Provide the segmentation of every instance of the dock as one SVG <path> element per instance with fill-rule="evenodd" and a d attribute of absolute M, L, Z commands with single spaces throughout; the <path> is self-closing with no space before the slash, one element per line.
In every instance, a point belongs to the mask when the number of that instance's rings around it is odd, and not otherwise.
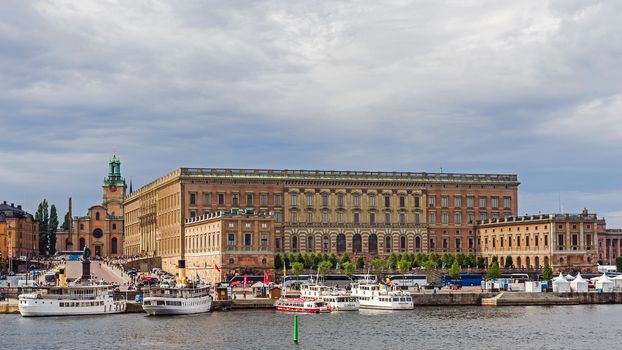
<path fill-rule="evenodd" d="M 622 293 L 618 292 L 604 293 L 593 292 L 581 293 L 537 293 L 515 292 L 502 292 L 495 296 L 482 299 L 481 305 L 486 306 L 530 306 L 528 305 L 541 306 L 568 305 L 591 304 L 618 304 L 622 303 Z"/>

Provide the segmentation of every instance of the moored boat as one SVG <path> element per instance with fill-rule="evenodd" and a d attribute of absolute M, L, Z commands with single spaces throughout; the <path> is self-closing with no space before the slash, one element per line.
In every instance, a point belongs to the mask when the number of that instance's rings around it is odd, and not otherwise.
<path fill-rule="evenodd" d="M 294 312 L 311 313 L 326 313 L 331 312 L 331 308 L 324 302 L 320 300 L 315 299 L 297 298 L 280 298 L 275 304 L 277 310 L 282 311 Z"/>
<path fill-rule="evenodd" d="M 317 299 L 325 302 L 330 307 L 332 311 L 355 311 L 359 310 L 360 304 L 357 298 L 348 293 L 343 290 L 339 290 L 322 285 L 310 283 L 301 285 L 301 297 L 309 299 Z"/>
<path fill-rule="evenodd" d="M 173 315 L 192 314 L 208 312 L 211 310 L 212 300 L 209 287 L 197 288 L 166 288 L 154 287 L 146 290 L 143 299 L 143 310 L 150 315 Z"/>
<path fill-rule="evenodd" d="M 125 299 L 115 300 L 113 296 L 113 285 L 93 285 L 91 286 L 80 286 L 56 287 L 41 289 L 31 293 L 27 293 L 19 295 L 18 308 L 22 316 L 61 316 L 84 315 L 117 314 L 125 312 L 127 303 Z"/>
<path fill-rule="evenodd" d="M 361 308 L 392 310 L 410 310 L 414 309 L 413 299 L 409 292 L 388 290 L 388 286 L 382 286 L 377 284 L 365 283 L 354 283 L 351 285 L 352 295 L 358 298 Z"/>

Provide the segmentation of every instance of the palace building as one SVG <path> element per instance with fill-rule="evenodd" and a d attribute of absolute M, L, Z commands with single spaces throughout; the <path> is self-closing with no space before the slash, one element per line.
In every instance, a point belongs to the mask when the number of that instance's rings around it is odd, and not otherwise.
<path fill-rule="evenodd" d="M 516 175 L 391 172 L 280 170 L 195 168 L 180 168 L 153 181 L 125 197 L 125 230 L 124 255 L 161 256 L 165 267 L 167 260 L 171 265 L 188 254 L 186 235 L 187 220 L 199 216 L 238 209 L 274 218 L 274 234 L 269 246 L 276 252 L 320 252 L 356 255 L 387 255 L 393 252 L 450 252 L 477 253 L 475 221 L 501 218 L 507 216 L 516 216 L 518 180 Z"/>
<path fill-rule="evenodd" d="M 85 216 L 71 217 L 71 203 L 70 206 L 70 220 L 68 229 L 57 232 L 56 251 L 73 250 L 82 250 L 88 246 L 93 256 L 119 256 L 123 254 L 124 221 L 123 206 L 123 200 L 127 188 L 125 180 L 121 175 L 121 163 L 114 154 L 109 163 L 108 177 L 104 179 L 102 187 L 103 193 L 102 203 L 91 206 Z"/>
<path fill-rule="evenodd" d="M 501 267 L 506 265 L 507 259 L 511 257 L 511 262 L 515 268 L 524 268 L 539 269 L 548 264 L 556 271 L 583 270 L 588 271 L 596 267 L 597 255 L 597 218 L 595 214 L 591 214 L 585 210 L 580 214 L 553 214 L 498 218 L 478 221 L 476 226 L 478 235 L 479 256 L 484 258 L 487 266 L 492 262 L 492 258 L 496 256 Z"/>
<path fill-rule="evenodd" d="M 225 280 L 234 275 L 262 275 L 265 270 L 272 276 L 274 272 L 274 249 L 271 245 L 274 240 L 274 219 L 268 215 L 233 210 L 233 213 L 223 211 L 189 218 L 185 220 L 184 232 L 186 249 L 185 253 L 186 269 L 190 277 L 198 276 L 204 281 L 215 283 Z"/>

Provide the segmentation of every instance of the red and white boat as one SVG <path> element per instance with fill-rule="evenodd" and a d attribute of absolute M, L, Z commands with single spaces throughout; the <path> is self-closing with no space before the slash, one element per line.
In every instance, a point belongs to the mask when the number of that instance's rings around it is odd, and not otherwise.
<path fill-rule="evenodd" d="M 330 307 L 324 302 L 320 300 L 315 299 L 295 298 L 281 298 L 275 302 L 276 310 L 283 311 L 293 312 L 316 313 L 327 313 L 332 311 Z"/>

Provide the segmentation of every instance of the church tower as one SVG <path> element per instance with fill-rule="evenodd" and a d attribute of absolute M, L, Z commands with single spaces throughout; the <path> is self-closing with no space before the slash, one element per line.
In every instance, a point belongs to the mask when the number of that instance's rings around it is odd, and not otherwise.
<path fill-rule="evenodd" d="M 107 214 L 114 216 L 123 216 L 122 206 L 122 202 L 125 195 L 127 186 L 125 180 L 121 175 L 121 163 L 114 154 L 112 158 L 109 162 L 109 169 L 108 176 L 103 183 L 103 201 L 102 205 L 107 208 Z"/>

